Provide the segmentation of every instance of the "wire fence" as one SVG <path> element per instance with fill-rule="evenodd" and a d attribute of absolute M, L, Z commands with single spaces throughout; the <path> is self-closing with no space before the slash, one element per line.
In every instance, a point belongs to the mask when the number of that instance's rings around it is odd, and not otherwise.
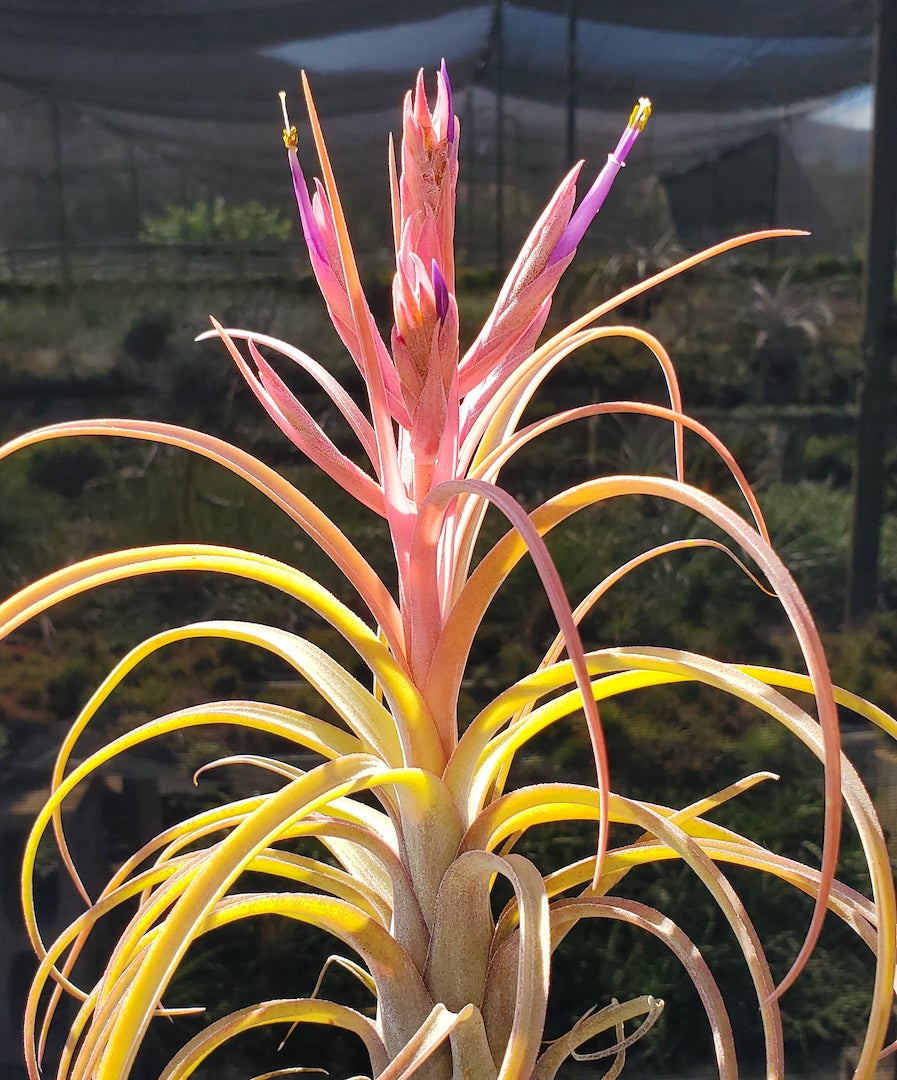
<path fill-rule="evenodd" d="M 266 126 L 250 154 L 227 155 L 228 126 L 208 124 L 199 131 L 161 120 L 144 133 L 119 128 L 106 116 L 72 104 L 24 95 L 6 106 L 0 92 L 0 280 L 25 281 L 56 277 L 211 273 L 290 274 L 305 266 L 297 227 L 287 243 L 246 242 L 218 239 L 211 230 L 201 242 L 159 246 L 146 243 L 146 220 L 172 207 L 221 198 L 232 208 L 254 199 L 293 219 L 288 176 L 274 137 Z M 856 250 L 864 212 L 864 141 L 828 147 L 820 161 L 820 126 L 784 116 L 754 129 L 716 131 L 720 144 L 714 151 L 685 137 L 675 154 L 648 128 L 599 221 L 587 234 L 580 251 L 585 260 L 646 248 L 670 232 L 686 247 L 698 247 L 739 231 L 778 224 L 808 228 L 814 233 L 801 252 L 848 254 Z M 498 124 L 496 97 L 482 87 L 458 97 L 464 144 L 459 184 L 456 237 L 459 265 L 505 268 L 569 164 L 556 110 L 530 110 L 523 116 L 506 107 Z M 334 157 L 347 216 L 359 259 L 374 271 L 391 263 L 389 201 L 382 147 L 370 132 L 343 139 L 337 123 Z M 601 162 L 615 116 L 581 113 L 576 150 L 589 160 L 584 177 Z"/>
<path fill-rule="evenodd" d="M 228 278 L 279 278 L 308 273 L 307 261 L 294 242 L 275 245 L 206 243 L 156 244 L 123 241 L 89 245 L 65 246 L 58 244 L 11 247 L 0 252 L 0 280 L 15 284 L 72 279 L 130 279 L 213 277 Z"/>

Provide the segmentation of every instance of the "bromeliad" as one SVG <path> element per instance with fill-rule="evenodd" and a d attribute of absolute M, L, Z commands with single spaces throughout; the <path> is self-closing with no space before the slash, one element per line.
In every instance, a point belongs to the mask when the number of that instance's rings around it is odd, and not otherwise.
<path fill-rule="evenodd" d="M 415 1071 L 438 1080 L 552 1080 L 560 1065 L 601 1032 L 610 1032 L 613 1075 L 663 1007 L 648 995 L 588 1013 L 563 1037 L 542 1045 L 553 950 L 581 920 L 622 920 L 660 938 L 685 965 L 707 1011 L 720 1076 L 735 1077 L 735 1045 L 722 996 L 698 948 L 663 914 L 625 896 L 628 869 L 668 858 L 683 859 L 713 895 L 741 947 L 760 1005 L 769 1077 L 784 1073 L 779 997 L 805 965 L 829 908 L 846 921 L 875 955 L 874 995 L 857 1074 L 869 1077 L 886 1038 L 895 968 L 895 892 L 881 828 L 857 775 L 839 753 L 838 700 L 894 735 L 897 724 L 869 704 L 833 687 L 815 626 L 788 571 L 771 546 L 758 501 L 730 453 L 704 426 L 684 413 L 675 370 L 661 343 L 643 330 L 597 322 L 628 299 L 716 254 L 786 230 L 742 236 L 706 250 L 598 305 L 539 345 L 556 287 L 651 112 L 640 99 L 608 163 L 576 207 L 578 165 L 564 178 L 530 234 L 471 348 L 460 356 L 453 237 L 461 133 L 444 64 L 431 109 L 421 74 L 405 101 L 400 166 L 390 148 L 389 170 L 396 266 L 392 289 L 394 325 L 385 341 L 366 300 L 321 127 L 306 79 L 302 82 L 321 174 L 310 193 L 283 94 L 284 139 L 310 263 L 337 332 L 363 377 L 368 405 L 363 409 L 325 368 L 296 348 L 259 333 L 213 325 L 247 383 L 282 432 L 364 508 L 387 521 L 399 582 L 394 596 L 338 526 L 285 478 L 243 450 L 202 432 L 151 421 L 92 420 L 45 427 L 6 444 L 0 457 L 48 439 L 87 434 L 146 439 L 180 447 L 211 459 L 261 490 L 334 560 L 367 611 L 365 620 L 297 568 L 244 550 L 173 543 L 101 555 L 50 575 L 0 606 L 3 635 L 53 604 L 100 584 L 165 571 L 203 570 L 245 578 L 277 588 L 339 631 L 372 674 L 373 691 L 310 641 L 284 629 L 239 620 L 195 623 L 157 634 L 127 654 L 87 702 L 59 752 L 50 795 L 27 842 L 22 899 L 39 967 L 28 1001 L 26 1051 L 30 1077 L 37 1078 L 48 1025 L 63 991 L 81 1003 L 57 1072 L 73 1080 L 126 1080 L 153 1016 L 166 1015 L 165 993 L 188 949 L 207 933 L 247 918 L 271 913 L 313 925 L 335 936 L 361 959 L 344 962 L 377 998 L 375 1018 L 315 995 L 266 1001 L 217 1019 L 186 1044 L 161 1074 L 167 1080 L 186 1077 L 230 1038 L 253 1027 L 304 1022 L 337 1025 L 362 1037 L 374 1078 L 400 1080 Z M 620 578 L 651 559 L 696 546 L 727 550 L 718 541 L 676 540 L 639 553 L 604 577 L 572 611 L 543 536 L 572 514 L 627 495 L 672 501 L 704 517 L 754 562 L 791 622 L 808 675 L 729 663 L 665 647 L 585 650 L 578 625 Z M 597 702 L 648 687 L 683 681 L 713 686 L 779 721 L 824 763 L 826 803 L 821 865 L 792 862 L 708 820 L 709 811 L 772 775 L 760 772 L 681 810 L 614 793 Z M 278 780 L 274 791 L 195 814 L 151 840 L 122 865 L 99 896 L 88 895 L 72 862 L 61 825 L 61 804 L 94 770 L 128 748 L 170 732 L 211 723 L 267 732 L 324 759 L 309 772 L 271 758 L 246 757 Z M 315 688 L 341 724 L 264 702 L 220 701 L 177 711 L 125 733 L 72 768 L 72 750 L 98 710 L 134 668 L 159 649 L 200 636 L 243 642 L 281 658 Z M 580 483 L 527 512 L 500 484 L 502 468 L 526 444 L 577 419 L 636 412 L 670 425 L 676 477 L 611 474 Z M 459 731 L 458 695 L 477 629 L 501 584 L 526 555 L 533 559 L 559 627 L 538 669 L 504 689 Z M 594 402 L 521 426 L 527 405 L 548 373 L 576 348 L 611 337 L 630 337 L 657 357 L 670 403 Z M 723 870 L 725 863 L 752 867 L 787 881 L 816 899 L 805 943 L 778 988 L 749 917 Z M 594 754 L 596 785 L 537 784 L 508 788 L 514 756 L 549 725 L 582 712 Z M 49 828 L 85 901 L 85 912 L 49 944 L 36 921 L 32 879 L 38 845 Z M 512 848 L 532 827 L 566 820 L 594 823 L 595 855 L 547 874 Z M 358 454 L 342 453 L 275 371 L 272 352 L 296 363 L 320 384 L 358 441 Z M 685 429 L 718 453 L 744 495 L 746 515 L 686 482 Z M 130 915 L 100 979 L 84 989 L 73 980 L 74 961 L 97 925 L 124 906 Z M 835 878 L 843 802 L 863 842 L 873 890 L 870 901 Z M 509 532 L 481 556 L 476 545 L 490 504 L 508 518 Z M 307 836 L 325 846 L 330 859 L 296 855 L 279 844 Z M 245 874 L 255 871 L 282 882 L 282 889 L 240 891 Z M 513 897 L 496 918 L 491 903 L 496 876 L 507 878 Z M 615 823 L 638 827 L 642 840 L 614 845 Z M 785 691 L 815 694 L 817 718 L 794 703 Z"/>

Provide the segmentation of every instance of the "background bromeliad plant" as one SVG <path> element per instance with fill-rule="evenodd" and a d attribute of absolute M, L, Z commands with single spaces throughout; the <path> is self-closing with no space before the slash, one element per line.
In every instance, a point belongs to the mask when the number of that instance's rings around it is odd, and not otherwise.
<path fill-rule="evenodd" d="M 355 611 L 295 567 L 247 551 L 189 543 L 137 548 L 92 558 L 49 575 L 0 606 L 3 635 L 60 601 L 104 583 L 168 571 L 209 571 L 262 583 L 284 593 L 339 631 L 371 674 L 365 685 L 315 644 L 285 629 L 236 620 L 195 623 L 158 633 L 125 656 L 87 702 L 59 751 L 50 794 L 28 841 L 22 878 L 26 922 L 40 963 L 27 1005 L 26 1054 L 30 1076 L 37 1077 L 49 1026 L 64 993 L 78 1003 L 57 1076 L 121 1080 L 130 1075 L 152 1018 L 184 1010 L 165 1008 L 166 989 L 192 944 L 217 929 L 260 915 L 276 915 L 324 929 L 361 958 L 341 961 L 377 999 L 373 1017 L 319 996 L 266 1001 L 215 1020 L 182 1048 L 161 1074 L 168 1080 L 190 1075 L 213 1051 L 241 1032 L 264 1025 L 329 1024 L 357 1033 L 369 1053 L 372 1076 L 395 1080 L 407 1076 L 551 1079 L 567 1058 L 602 1057 L 616 1076 L 630 1047 L 656 1020 L 664 1003 L 647 995 L 587 1012 L 564 1037 L 542 1045 L 553 950 L 583 919 L 617 920 L 660 938 L 688 970 L 706 1011 L 720 1076 L 736 1076 L 734 1040 L 721 993 L 697 946 L 663 913 L 626 896 L 628 870 L 662 860 L 682 859 L 712 895 L 741 947 L 760 1007 L 769 1077 L 784 1075 L 780 997 L 803 969 L 829 910 L 846 922 L 875 956 L 873 998 L 856 1074 L 869 1077 L 886 1042 L 895 974 L 895 895 L 882 828 L 857 774 L 840 752 L 837 707 L 841 703 L 895 736 L 897 723 L 872 705 L 832 685 L 816 629 L 793 580 L 772 547 L 756 497 L 724 444 L 683 411 L 676 372 L 661 342 L 636 327 L 595 324 L 625 301 L 715 254 L 778 232 L 745 235 L 679 262 L 591 310 L 537 347 L 556 287 L 651 111 L 641 100 L 607 164 L 574 211 L 579 165 L 565 177 L 529 236 L 477 338 L 461 357 L 452 247 L 459 133 L 444 65 L 431 111 L 421 77 L 406 99 L 400 170 L 389 153 L 396 258 L 391 339 L 384 341 L 365 301 L 324 140 L 307 83 L 305 96 L 322 174 L 310 198 L 287 113 L 284 136 L 309 257 L 333 322 L 365 381 L 366 410 L 311 356 L 262 334 L 214 325 L 246 382 L 285 435 L 371 513 L 386 519 L 396 563 L 395 594 L 333 521 L 282 476 L 239 448 L 199 431 L 150 421 L 94 420 L 42 428 L 3 446 L 0 456 L 61 436 L 101 434 L 179 446 L 217 462 L 264 493 L 329 555 L 356 592 Z M 649 560 L 701 545 L 741 558 L 715 538 L 672 540 L 640 552 L 604 576 L 572 609 L 543 537 L 566 518 L 625 496 L 684 506 L 734 542 L 789 618 L 807 674 L 732 663 L 662 647 L 586 650 L 578 626 L 618 581 Z M 597 703 L 642 689 L 686 682 L 714 688 L 780 722 L 822 762 L 826 797 L 820 865 L 791 860 L 710 821 L 709 812 L 773 774 L 757 772 L 685 808 L 623 797 L 613 790 Z M 88 894 L 67 850 L 59 809 L 72 790 L 117 754 L 164 734 L 205 725 L 230 725 L 270 735 L 324 759 L 307 772 L 280 758 L 242 755 L 278 780 L 275 790 L 194 814 L 134 851 L 97 897 Z M 70 767 L 76 743 L 106 700 L 140 663 L 167 646 L 199 637 L 245 642 L 284 660 L 321 695 L 327 719 L 259 701 L 227 700 L 179 710 L 127 732 Z M 528 443 L 570 422 L 631 413 L 668 424 L 676 476 L 608 475 L 577 484 L 526 512 L 499 483 L 502 468 Z M 461 730 L 456 705 L 477 629 L 501 585 L 526 555 L 534 561 L 559 628 L 538 669 L 499 693 Z M 670 405 L 631 401 L 595 402 L 528 422 L 526 408 L 544 379 L 568 354 L 593 341 L 623 336 L 641 344 L 659 361 Z M 778 988 L 748 914 L 723 869 L 728 863 L 773 875 L 813 898 L 814 910 L 803 946 Z M 552 724 L 581 712 L 591 740 L 597 783 L 512 786 L 514 755 Z M 51 944 L 40 937 L 32 887 L 38 846 L 49 829 L 85 902 L 85 911 Z M 356 437 L 365 466 L 340 450 L 277 374 L 262 350 L 289 358 L 322 386 Z M 546 873 L 513 848 L 535 826 L 560 821 L 593 822 L 596 854 Z M 715 450 L 741 490 L 745 513 L 686 482 L 685 432 Z M 835 877 L 843 805 L 854 823 L 871 877 L 871 899 Z M 90 987 L 76 983 L 75 960 L 108 915 L 125 921 L 100 978 Z M 477 544 L 489 505 L 509 520 L 507 535 L 483 552 Z M 814 695 L 815 717 L 783 692 Z M 604 1049 L 584 1056 L 579 1048 L 606 1031 Z M 295 849 L 302 837 L 318 842 L 304 855 Z"/>

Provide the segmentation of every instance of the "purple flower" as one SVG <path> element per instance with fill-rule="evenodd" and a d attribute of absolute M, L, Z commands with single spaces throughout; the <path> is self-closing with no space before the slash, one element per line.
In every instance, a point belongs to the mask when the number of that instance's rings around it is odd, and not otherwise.
<path fill-rule="evenodd" d="M 608 161 L 574 213 L 547 261 L 549 266 L 561 261 L 575 250 L 593 219 L 603 204 L 617 174 L 625 164 L 625 159 L 645 125 L 652 111 L 650 100 L 641 97 L 631 114 L 627 125 L 613 153 L 608 155 Z"/>

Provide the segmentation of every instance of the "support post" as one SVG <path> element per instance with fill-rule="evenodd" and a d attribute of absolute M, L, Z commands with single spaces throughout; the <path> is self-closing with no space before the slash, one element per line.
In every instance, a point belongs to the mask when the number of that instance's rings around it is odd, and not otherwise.
<path fill-rule="evenodd" d="M 50 111 L 50 121 L 54 163 L 54 181 L 57 209 L 56 221 L 59 257 L 60 275 L 63 281 L 68 283 L 71 276 L 68 221 L 66 203 L 66 194 L 63 164 L 61 125 L 58 102 L 52 98 L 49 103 Z"/>
<path fill-rule="evenodd" d="M 466 180 L 464 208 L 464 226 L 463 230 L 465 253 L 465 260 L 468 266 L 476 264 L 479 254 L 475 240 L 477 235 L 476 224 L 476 193 L 477 173 L 476 162 L 477 154 L 476 131 L 476 107 L 473 84 L 469 84 L 465 92 L 465 105 L 462 135 L 466 149 L 464 161 L 466 166 L 464 172 Z"/>
<path fill-rule="evenodd" d="M 873 60 L 874 105 L 865 264 L 863 279 L 863 329 L 862 346 L 864 369 L 857 434 L 853 490 L 852 528 L 846 616 L 847 623 L 857 623 L 875 610 L 878 598 L 881 523 L 885 480 L 884 461 L 890 434 L 888 429 L 890 365 L 897 348 L 897 308 L 894 295 L 895 247 L 897 240 L 897 116 L 893 113 L 897 95 L 897 4 L 892 0 L 877 0 Z"/>
<path fill-rule="evenodd" d="M 133 137 L 128 137 L 127 142 L 131 216 L 134 241 L 139 243 L 141 228 L 141 208 L 140 187 L 135 140 Z"/>

